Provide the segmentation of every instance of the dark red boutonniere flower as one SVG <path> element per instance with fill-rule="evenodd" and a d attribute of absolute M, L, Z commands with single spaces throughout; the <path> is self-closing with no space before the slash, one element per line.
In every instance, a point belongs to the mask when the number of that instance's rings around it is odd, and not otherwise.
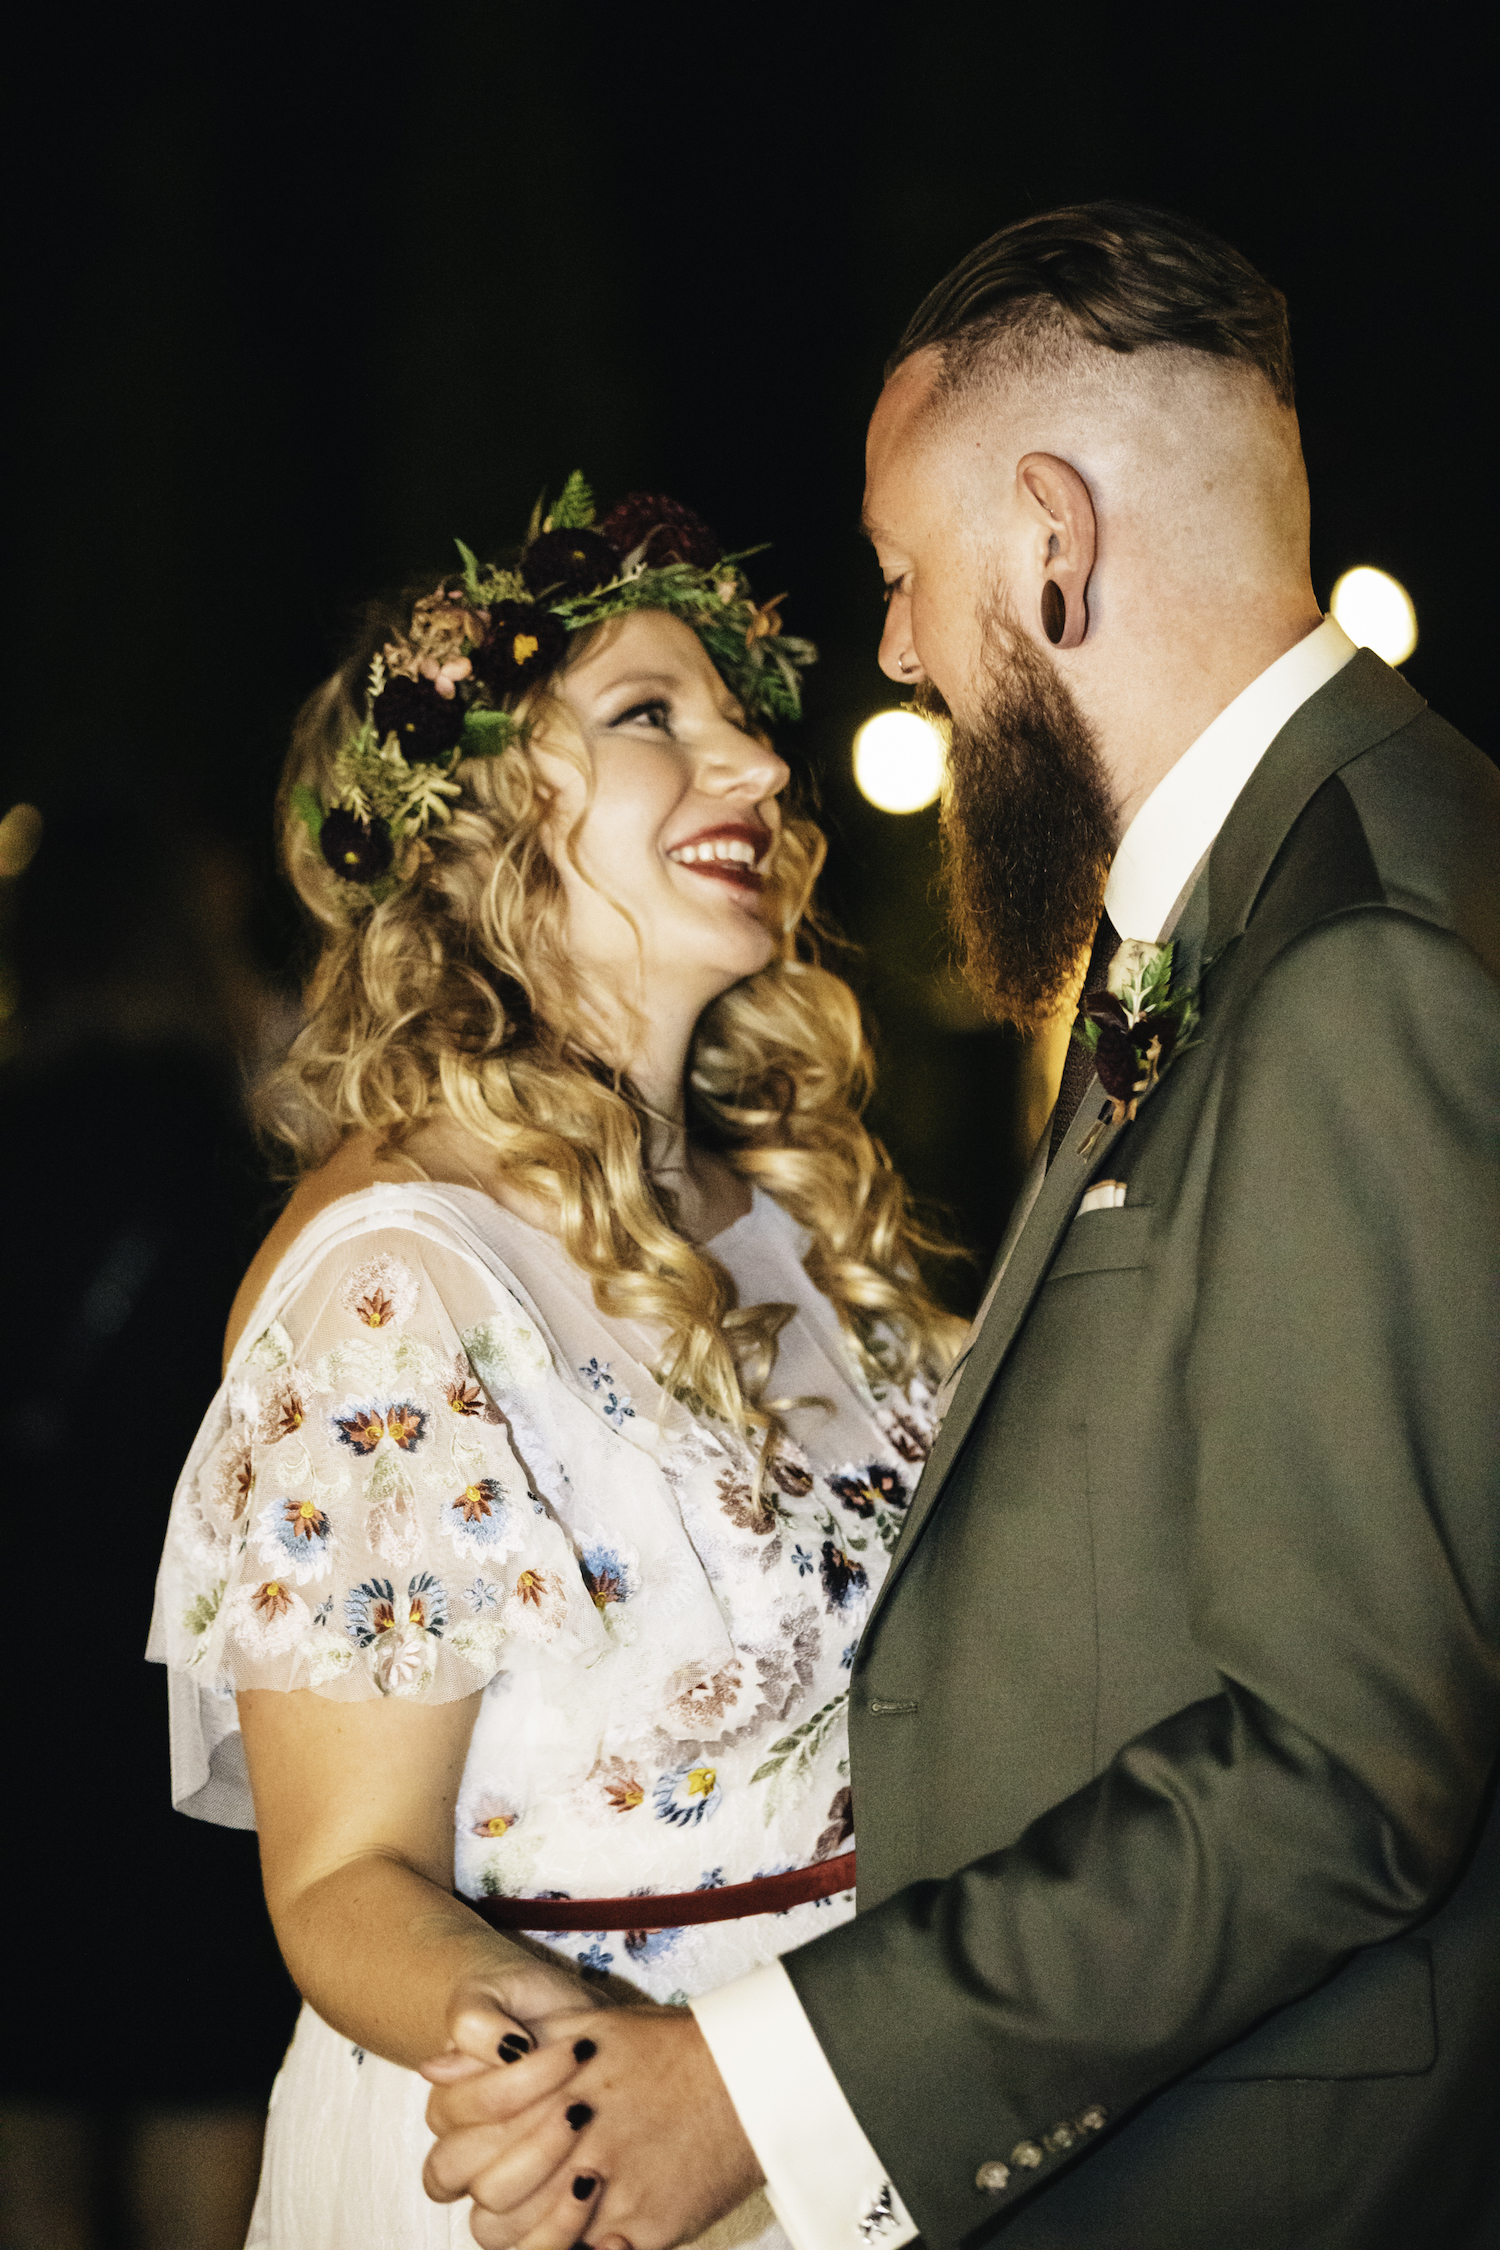
<path fill-rule="evenodd" d="M 1200 1017 L 1196 987 L 1174 990 L 1172 979 L 1173 946 L 1128 940 L 1119 947 L 1112 961 L 1105 987 L 1084 995 L 1073 1035 L 1091 1050 L 1102 1086 L 1111 1099 L 1079 1153 L 1087 1156 L 1108 1125 L 1135 1119 L 1140 1100 L 1154 1087 L 1176 1053 L 1189 1044 Z"/>

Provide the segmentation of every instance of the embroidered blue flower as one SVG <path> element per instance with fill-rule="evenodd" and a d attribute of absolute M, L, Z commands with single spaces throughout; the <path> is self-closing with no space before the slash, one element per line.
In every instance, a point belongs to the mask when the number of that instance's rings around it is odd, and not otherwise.
<path fill-rule="evenodd" d="M 723 1799 L 723 1793 L 716 1769 L 708 1765 L 692 1765 L 662 1775 L 656 1783 L 653 1794 L 656 1816 L 672 1825 L 684 1827 L 695 1826 L 718 1811 Z"/>
<path fill-rule="evenodd" d="M 705 1872 L 694 1887 L 697 1891 L 709 1891 L 725 1887 L 725 1880 L 722 1865 Z"/>
<path fill-rule="evenodd" d="M 467 1550 L 486 1551 L 504 1541 L 509 1511 L 500 1485 L 493 1479 L 483 1478 L 467 1485 L 444 1505 L 444 1523 L 450 1537 L 461 1553 Z"/>
<path fill-rule="evenodd" d="M 270 1501 L 260 1512 L 257 1521 L 258 1547 L 262 1559 L 271 1567 L 289 1573 L 300 1584 L 326 1577 L 331 1567 L 330 1526 L 327 1514 L 310 1498 L 297 1499 L 283 1496 Z"/>
<path fill-rule="evenodd" d="M 626 1931 L 624 1938 L 625 1951 L 634 1963 L 643 1964 L 656 1960 L 678 1943 L 683 1933 L 679 1927 Z"/>
<path fill-rule="evenodd" d="M 369 1457 L 387 1438 L 402 1452 L 413 1453 L 419 1449 L 427 1433 L 428 1414 L 412 1401 L 348 1400 L 342 1410 L 331 1417 L 332 1427 L 339 1440 L 362 1457 Z"/>
<path fill-rule="evenodd" d="M 814 1557 L 799 1544 L 794 1546 L 792 1558 L 800 1576 L 805 1576 L 811 1573 L 815 1566 Z"/>
<path fill-rule="evenodd" d="M 613 1963 L 614 1955 L 604 1948 L 601 1941 L 597 1939 L 585 1950 L 580 1952 L 577 1957 L 581 1969 L 599 1974 L 606 1973 Z"/>
<path fill-rule="evenodd" d="M 827 1539 L 822 1543 L 820 1576 L 826 1598 L 831 1610 L 843 1610 L 868 1590 L 868 1575 L 865 1568 L 832 1539 Z"/>
<path fill-rule="evenodd" d="M 626 1565 L 615 1551 L 602 1544 L 597 1544 L 584 1550 L 580 1562 L 581 1573 L 591 1598 L 601 1613 L 609 1606 L 626 1602 L 634 1590 Z"/>
<path fill-rule="evenodd" d="M 326 1626 L 331 1616 L 333 1608 L 333 1596 L 329 1595 L 318 1607 L 314 1612 L 312 1621 L 315 1627 L 321 1627 Z"/>
<path fill-rule="evenodd" d="M 859 1517 L 870 1518 L 881 1505 L 894 1511 L 903 1511 L 908 1504 L 909 1496 L 905 1480 L 892 1464 L 878 1462 L 865 1464 L 848 1464 L 838 1473 L 827 1478 L 828 1484 L 843 1506 Z"/>
<path fill-rule="evenodd" d="M 840 1667 L 846 1671 L 851 1670 L 858 1643 L 852 1640 L 843 1650 L 840 1657 Z"/>
<path fill-rule="evenodd" d="M 472 1611 L 478 1613 L 495 1608 L 498 1595 L 498 1585 L 478 1575 L 472 1585 L 465 1590 L 465 1597 Z"/>
<path fill-rule="evenodd" d="M 601 1363 L 594 1356 L 578 1370 L 600 1400 L 605 1419 L 617 1428 L 623 1428 L 625 1421 L 635 1417 L 635 1410 L 628 1397 L 615 1383 L 610 1362 Z"/>
<path fill-rule="evenodd" d="M 345 1599 L 344 1612 L 347 1632 L 363 1649 L 371 1646 L 382 1636 L 410 1626 L 439 1638 L 448 1620 L 447 1598 L 442 1584 L 430 1573 L 424 1572 L 410 1580 L 405 1601 L 398 1601 L 391 1581 L 373 1578 L 351 1590 Z"/>

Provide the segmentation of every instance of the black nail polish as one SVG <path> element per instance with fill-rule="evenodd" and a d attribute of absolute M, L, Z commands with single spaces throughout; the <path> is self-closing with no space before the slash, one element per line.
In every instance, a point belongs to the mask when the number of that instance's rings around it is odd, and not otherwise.
<path fill-rule="evenodd" d="M 588 2201 L 594 2193 L 597 2183 L 595 2177 L 588 2175 L 578 2175 L 572 2183 L 572 2194 L 578 2201 Z"/>
<path fill-rule="evenodd" d="M 565 2112 L 566 2120 L 572 2129 L 576 2132 L 582 2129 L 594 2116 L 593 2108 L 589 2104 L 582 2102 L 574 2102 Z"/>
<path fill-rule="evenodd" d="M 574 2043 L 573 2050 L 575 2060 L 581 2064 L 593 2058 L 597 2052 L 596 2042 L 584 2036 Z"/>
<path fill-rule="evenodd" d="M 531 2051 L 531 2041 L 524 2035 L 513 2032 L 505 2036 L 499 2044 L 497 2051 L 502 2061 L 513 2064 Z"/>

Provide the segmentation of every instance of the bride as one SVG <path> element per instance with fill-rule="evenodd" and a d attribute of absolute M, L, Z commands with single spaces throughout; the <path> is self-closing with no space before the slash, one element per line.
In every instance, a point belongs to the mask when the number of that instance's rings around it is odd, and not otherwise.
<path fill-rule="evenodd" d="M 847 1669 L 931 1433 L 926 1408 L 958 1330 L 922 1289 L 904 1190 L 858 1116 L 870 1069 L 854 997 L 813 958 L 804 926 L 823 840 L 780 806 L 789 775 L 765 723 L 795 717 L 807 644 L 788 639 L 698 518 L 669 499 L 633 494 L 600 523 L 577 475 L 509 569 L 478 564 L 372 621 L 360 649 L 300 714 L 281 797 L 286 866 L 320 933 L 305 1026 L 269 1094 L 269 1123 L 295 1161 L 297 1184 L 235 1301 L 225 1374 L 175 1495 L 149 1653 L 170 1667 L 174 1800 L 198 1818 L 258 1828 L 267 1901 L 304 2008 L 273 2097 L 252 2244 L 282 2250 L 410 2250 L 468 2242 L 467 2210 L 426 2201 L 423 2063 L 483 2025 L 501 2059 L 524 2053 L 552 2016 L 617 1997 L 682 2003 L 852 1913 L 853 1841 L 845 1743 Z M 783 2240 L 760 2197 L 725 2225 L 738 2242 Z"/>

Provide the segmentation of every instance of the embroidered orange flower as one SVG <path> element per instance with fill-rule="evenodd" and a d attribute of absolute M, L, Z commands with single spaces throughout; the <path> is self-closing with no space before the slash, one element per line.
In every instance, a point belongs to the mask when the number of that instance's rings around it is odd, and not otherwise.
<path fill-rule="evenodd" d="M 386 1433 L 385 1417 L 378 1409 L 360 1409 L 347 1416 L 334 1417 L 342 1441 L 361 1454 L 371 1453 L 382 1441 Z"/>
<path fill-rule="evenodd" d="M 328 1518 L 311 1499 L 289 1500 L 284 1503 L 285 1520 L 293 1539 L 311 1541 L 323 1538 L 328 1531 Z"/>
<path fill-rule="evenodd" d="M 500 1419 L 461 1353 L 456 1359 L 454 1373 L 445 1383 L 445 1399 L 450 1410 L 459 1417 L 496 1422 Z"/>
<path fill-rule="evenodd" d="M 605 1794 L 611 1809 L 617 1812 L 627 1812 L 635 1809 L 645 1801 L 645 1791 L 638 1777 L 631 1774 L 606 1783 Z"/>
<path fill-rule="evenodd" d="M 452 1503 L 453 1507 L 462 1513 L 466 1523 L 477 1523 L 492 1516 L 497 1489 L 492 1480 L 483 1480 L 466 1486 Z M 534 1579 L 538 1574 L 531 1572 L 523 1575 Z M 529 1593 L 524 1598 L 533 1599 L 540 1598 Z"/>
<path fill-rule="evenodd" d="M 252 1591 L 251 1602 L 258 1618 L 268 1624 L 283 1616 L 291 1606 L 293 1597 L 291 1590 L 278 1580 L 270 1580 L 259 1585 Z"/>
<path fill-rule="evenodd" d="M 422 1437 L 425 1417 L 414 1404 L 404 1403 L 387 1410 L 386 1428 L 393 1441 L 403 1450 L 412 1450 Z"/>

